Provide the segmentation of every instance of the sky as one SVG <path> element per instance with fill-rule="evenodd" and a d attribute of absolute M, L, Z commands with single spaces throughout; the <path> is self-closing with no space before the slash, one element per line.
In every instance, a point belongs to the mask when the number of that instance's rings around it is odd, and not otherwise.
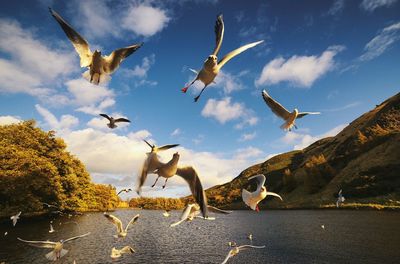
<path fill-rule="evenodd" d="M 179 143 L 179 147 L 159 154 L 163 161 L 168 161 L 177 150 L 180 154 L 180 165 L 194 166 L 206 188 L 230 181 L 246 168 L 280 153 L 303 148 L 321 138 L 335 135 L 354 119 L 400 91 L 400 0 L 255 1 L 204 1 L 188 0 L 174 1 L 138 0 L 58 1 L 44 0 L 30 1 L 4 1 L 0 13 L 0 124 L 8 124 L 34 118 L 43 130 L 53 130 L 66 141 L 69 151 L 84 163 L 94 182 L 112 184 L 118 188 L 135 188 L 136 179 L 149 149 L 142 139 L 161 145 Z M 97 49 L 108 55 L 115 49 L 143 42 L 143 46 L 124 61 L 108 83 L 98 86 L 91 84 L 81 77 L 86 69 L 80 68 L 78 55 L 60 27 L 47 10 L 52 7 L 89 42 L 92 50 Z M 213 51 L 215 42 L 214 27 L 216 16 L 223 13 L 225 32 L 219 58 L 242 45 L 260 40 L 265 42 L 240 54 L 225 65 L 213 84 L 207 88 L 197 103 L 192 100 L 203 86 L 199 81 L 184 95 L 180 90 L 196 76 L 188 68 L 200 70 L 204 61 Z M 287 133 L 278 127 L 284 122 L 273 115 L 260 96 L 263 88 L 290 111 L 297 107 L 300 111 L 320 111 L 321 115 L 308 116 L 296 121 L 299 129 Z M 155 188 L 150 188 L 156 176 L 150 174 L 141 193 L 145 196 L 180 197 L 191 193 L 183 179 L 176 177 L 169 180 L 166 189 L 162 189 L 162 179 Z M 110 131 L 100 113 L 129 118 L 132 122 Z M 137 196 L 133 192 L 123 198 Z"/>

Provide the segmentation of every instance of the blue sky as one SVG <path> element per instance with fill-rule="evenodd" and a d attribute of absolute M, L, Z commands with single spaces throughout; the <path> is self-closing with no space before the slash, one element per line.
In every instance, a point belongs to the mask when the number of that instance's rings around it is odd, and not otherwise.
<path fill-rule="evenodd" d="M 0 123 L 4 124 L 34 118 L 44 130 L 53 129 L 66 140 L 69 150 L 83 161 L 96 182 L 113 184 L 119 187 L 133 187 L 148 147 L 141 140 L 145 138 L 159 144 L 180 143 L 180 148 L 162 154 L 163 160 L 169 160 L 173 151 L 180 151 L 182 165 L 196 166 L 205 187 L 226 182 L 237 176 L 242 170 L 275 154 L 305 147 L 319 138 L 336 134 L 347 124 L 385 99 L 399 92 L 400 26 L 400 0 L 269 1 L 106 1 L 9 1 L 0 9 Z M 108 84 L 101 86 L 91 85 L 80 76 L 86 70 L 79 68 L 78 56 L 57 23 L 48 12 L 49 5 L 87 39 L 93 49 L 101 49 L 103 54 L 109 54 L 114 49 L 142 42 L 143 46 L 123 62 Z M 214 24 L 219 12 L 224 15 L 225 33 L 219 57 L 244 44 L 260 40 L 264 43 L 237 56 L 224 66 L 214 85 L 208 87 L 197 104 L 192 99 L 202 86 L 199 82 L 185 95 L 179 90 L 195 77 L 189 68 L 201 69 L 203 62 L 212 51 L 215 43 Z M 260 95 L 262 89 L 267 89 L 271 96 L 283 104 L 288 110 L 321 111 L 321 116 L 309 116 L 297 121 L 299 129 L 292 132 L 279 130 L 281 123 L 266 106 Z M 144 196 L 180 196 L 190 193 L 184 182 L 177 177 L 168 182 L 167 190 L 144 188 Z M 99 112 L 131 118 L 132 124 L 111 131 L 107 128 L 104 120 L 97 116 Z M 145 185 L 151 185 L 155 177 L 151 175 Z"/>

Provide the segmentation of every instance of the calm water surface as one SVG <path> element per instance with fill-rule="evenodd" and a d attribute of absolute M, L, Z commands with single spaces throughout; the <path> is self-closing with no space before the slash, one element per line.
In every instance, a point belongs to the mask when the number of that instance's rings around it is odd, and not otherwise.
<path fill-rule="evenodd" d="M 252 211 L 235 211 L 229 215 L 217 215 L 216 221 L 207 221 L 199 219 L 170 228 L 170 224 L 179 218 L 180 212 L 174 211 L 168 219 L 163 216 L 162 211 L 128 210 L 120 210 L 112 213 L 121 218 L 125 225 L 133 215 L 140 213 L 139 221 L 131 227 L 126 238 L 117 240 L 111 236 L 116 232 L 114 227 L 100 212 L 71 217 L 60 217 L 54 220 L 53 225 L 56 233 L 48 233 L 50 219 L 22 220 L 13 228 L 10 221 L 0 225 L 0 262 L 29 264 L 52 263 L 43 256 L 50 250 L 31 247 L 15 239 L 19 237 L 28 240 L 50 240 L 55 241 L 90 232 L 89 236 L 66 244 L 65 249 L 69 250 L 68 254 L 56 263 L 91 263 L 221 263 L 230 249 L 226 243 L 233 241 L 240 245 L 250 243 L 246 235 L 253 233 L 253 245 L 266 245 L 266 249 L 258 249 L 243 251 L 227 263 L 384 263 L 400 263 L 400 212 L 331 210 L 307 211 L 300 210 L 286 211 L 275 210 L 256 213 Z M 111 247 L 121 248 L 126 245 L 132 246 L 137 252 L 132 255 L 125 255 L 114 262 L 110 257 Z M 8 235 L 3 237 L 4 231 L 8 231 Z M 320 228 L 324 225 L 325 229 Z"/>

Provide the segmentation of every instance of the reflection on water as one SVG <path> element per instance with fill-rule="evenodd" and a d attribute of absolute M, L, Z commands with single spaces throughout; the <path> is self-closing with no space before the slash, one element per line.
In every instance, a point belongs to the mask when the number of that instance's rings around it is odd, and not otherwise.
<path fill-rule="evenodd" d="M 31 247 L 20 242 L 15 238 L 20 237 L 27 240 L 50 240 L 55 241 L 90 232 L 90 236 L 65 244 L 65 249 L 69 250 L 68 254 L 57 263 L 92 263 L 221 263 L 229 250 L 228 241 L 235 241 L 238 245 L 250 243 L 246 235 L 253 233 L 253 245 L 266 245 L 266 249 L 258 249 L 243 251 L 227 263 L 400 263 L 400 213 L 396 212 L 329 210 L 312 211 L 298 210 L 287 211 L 275 210 L 257 213 L 252 211 L 235 211 L 230 215 L 217 215 L 216 221 L 206 221 L 197 219 L 189 223 L 184 223 L 174 228 L 168 226 L 180 216 L 179 211 L 173 211 L 168 219 L 162 215 L 163 211 L 127 210 L 120 210 L 112 213 L 123 220 L 124 226 L 134 214 L 140 213 L 139 221 L 131 227 L 126 238 L 118 240 L 112 237 L 116 232 L 114 226 L 100 213 L 93 213 L 72 217 L 58 218 L 53 221 L 55 233 L 49 233 L 49 219 L 28 220 L 23 218 L 13 229 L 10 221 L 0 225 L 0 262 L 12 263 L 51 263 L 43 256 L 51 250 Z M 110 257 L 112 247 L 121 248 L 126 245 L 132 246 L 137 252 L 132 255 L 124 255 L 114 262 Z M 9 235 L 3 236 L 7 230 Z M 320 228 L 324 225 L 325 229 Z"/>

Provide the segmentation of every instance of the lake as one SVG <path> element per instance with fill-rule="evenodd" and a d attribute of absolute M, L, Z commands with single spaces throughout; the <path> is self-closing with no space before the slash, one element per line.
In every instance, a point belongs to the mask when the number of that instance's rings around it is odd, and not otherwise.
<path fill-rule="evenodd" d="M 29 264 L 50 263 L 44 255 L 51 250 L 31 247 L 17 240 L 17 236 L 27 240 L 48 240 L 55 241 L 90 232 L 89 236 L 65 244 L 64 248 L 70 251 L 57 263 L 92 263 L 221 263 L 230 249 L 227 243 L 234 240 L 238 245 L 251 243 L 247 238 L 249 233 L 253 234 L 253 245 L 266 245 L 265 249 L 251 249 L 240 252 L 227 263 L 396 263 L 400 263 L 400 213 L 383 211 L 331 210 L 271 210 L 258 213 L 251 211 L 235 211 L 229 215 L 216 215 L 216 221 L 209 221 L 198 219 L 170 228 L 170 224 L 179 218 L 181 211 L 172 211 L 170 217 L 166 218 L 162 215 L 162 211 L 138 210 L 119 210 L 112 213 L 122 219 L 124 225 L 138 212 L 141 218 L 130 229 L 126 238 L 118 240 L 114 238 L 115 228 L 101 213 L 90 213 L 79 216 L 67 217 L 59 217 L 53 220 L 54 233 L 48 233 L 50 219 L 21 219 L 13 229 L 11 221 L 0 224 L 0 262 Z M 111 247 L 121 248 L 126 245 L 132 246 L 137 252 L 131 255 L 124 255 L 116 261 L 110 258 Z M 7 236 L 3 236 L 5 231 L 9 232 Z"/>

